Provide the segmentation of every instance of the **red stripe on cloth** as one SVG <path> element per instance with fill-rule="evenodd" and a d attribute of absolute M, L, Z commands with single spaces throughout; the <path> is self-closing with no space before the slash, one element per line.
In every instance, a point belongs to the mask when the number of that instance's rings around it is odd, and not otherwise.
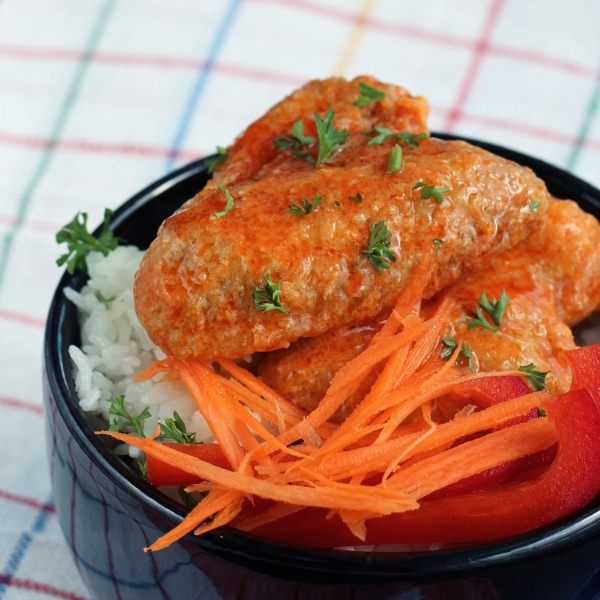
<path fill-rule="evenodd" d="M 34 404 L 25 401 L 13 398 L 5 397 L 0 396 L 0 405 L 27 411 L 31 412 L 35 414 L 42 415 L 43 413 L 43 406 Z M 2 492 L 0 492 L 0 497 L 2 496 Z"/>
<path fill-rule="evenodd" d="M 55 513 L 56 511 L 55 507 L 52 505 L 45 504 L 37 500 L 8 492 L 0 490 L 0 499 L 31 507 L 37 510 Z"/>
<path fill-rule="evenodd" d="M 91 59 L 93 63 L 126 66 L 146 66 L 155 68 L 201 70 L 206 66 L 206 62 L 193 58 L 130 54 L 103 52 L 96 52 Z M 295 86 L 303 84 L 307 78 L 258 68 L 253 68 L 246 66 L 220 62 L 213 65 L 213 70 L 224 75 L 229 75 L 237 77 Z M 35 48 L 0 44 L 0 57 L 22 60 L 78 61 L 82 59 L 83 55 L 80 51 L 62 48 Z"/>
<path fill-rule="evenodd" d="M 37 318 L 32 316 L 3 309 L 0 309 L 0 319 L 41 328 L 45 328 L 45 320 Z"/>
<path fill-rule="evenodd" d="M 62 589 L 57 588 L 48 584 L 26 579 L 17 578 L 0 574 L 0 583 L 12 587 L 26 590 L 42 594 L 56 598 L 62 598 L 68 600 L 89 600 L 89 598 L 77 595 Z"/>
<path fill-rule="evenodd" d="M 52 223 L 43 221 L 33 220 L 26 219 L 22 224 L 22 227 L 32 230 L 40 231 L 40 232 L 53 234 L 57 232 L 61 229 L 62 225 Z M 12 215 L 0 214 L 0 226 L 12 227 L 17 220 L 16 216 Z"/>
<path fill-rule="evenodd" d="M 147 145 L 126 143 L 110 143 L 76 139 L 53 142 L 48 139 L 34 137 L 5 132 L 0 132 L 0 144 L 20 146 L 35 149 L 47 149 L 51 147 L 56 150 L 62 150 L 95 153 L 120 154 L 149 157 L 165 157 L 169 155 L 170 150 L 164 147 L 151 146 Z M 191 151 L 179 151 L 177 157 L 183 160 L 193 160 L 209 152 Z"/>
<path fill-rule="evenodd" d="M 475 47 L 464 79 L 459 91 L 458 97 L 447 118 L 444 128 L 446 132 L 451 133 L 462 116 L 465 107 L 478 75 L 484 57 L 488 49 L 490 39 L 497 22 L 505 0 L 492 0 L 488 13 L 486 17 L 481 35 Z"/>

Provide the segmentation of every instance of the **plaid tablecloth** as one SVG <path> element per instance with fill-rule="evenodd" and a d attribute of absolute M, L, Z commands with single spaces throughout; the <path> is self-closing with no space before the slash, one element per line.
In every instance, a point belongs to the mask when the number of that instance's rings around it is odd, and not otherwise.
<path fill-rule="evenodd" d="M 44 320 L 59 274 L 54 233 L 78 211 L 88 211 L 91 223 L 98 224 L 105 206 L 115 207 L 136 191 L 177 166 L 231 142 L 238 132 L 275 102 L 310 78 L 368 73 L 428 97 L 431 104 L 431 128 L 492 141 L 535 155 L 600 186 L 600 1 L 585 0 L 297 0 L 0 0 L 0 465 L 0 600 L 19 598 L 90 598 L 74 567 L 53 508 L 43 440 L 40 365 Z"/>

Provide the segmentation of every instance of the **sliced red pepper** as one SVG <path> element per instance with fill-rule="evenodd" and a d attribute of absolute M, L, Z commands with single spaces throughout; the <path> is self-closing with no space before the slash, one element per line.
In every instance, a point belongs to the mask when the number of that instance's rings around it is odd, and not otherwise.
<path fill-rule="evenodd" d="M 482 492 L 423 503 L 418 510 L 368 520 L 366 544 L 421 544 L 489 541 L 517 535 L 537 528 L 557 520 L 585 506 L 600 490 L 600 410 L 588 390 L 577 390 L 557 397 L 544 405 L 548 418 L 555 424 L 560 442 L 556 459 L 548 471 L 540 478 L 516 485 L 507 485 L 492 491 Z M 306 509 L 256 529 L 251 533 L 282 542 L 322 548 L 360 545 L 359 540 L 351 534 L 338 516 L 327 520 L 327 511 L 320 509 Z"/>
<path fill-rule="evenodd" d="M 571 368 L 572 374 L 572 379 L 571 390 L 582 389 L 588 389 L 600 406 L 600 344 L 592 345 L 565 352 L 565 357 Z"/>
<path fill-rule="evenodd" d="M 483 408 L 529 394 L 530 391 L 526 383 L 518 376 L 506 376 L 484 377 L 460 384 L 455 387 L 452 394 L 453 398 L 461 400 L 474 400 Z"/>
<path fill-rule="evenodd" d="M 186 472 L 147 455 L 147 469 L 148 481 L 157 487 L 164 486 L 186 486 L 199 483 L 203 480 Z M 220 446 L 216 444 L 189 444 L 167 443 L 164 445 L 176 450 L 195 457 L 219 467 L 230 470 L 232 469 Z"/>

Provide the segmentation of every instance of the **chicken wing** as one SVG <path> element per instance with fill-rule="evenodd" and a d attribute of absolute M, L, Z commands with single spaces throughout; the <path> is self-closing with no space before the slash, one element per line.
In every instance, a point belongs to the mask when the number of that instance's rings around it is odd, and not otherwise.
<path fill-rule="evenodd" d="M 569 325 L 574 325 L 598 308 L 600 301 L 600 226 L 595 218 L 583 212 L 574 202 L 551 200 L 548 213 L 538 228 L 518 245 L 496 256 L 483 269 L 463 275 L 446 291 L 456 300 L 456 308 L 450 320 L 453 324 L 444 334 L 465 342 L 473 353 L 476 369 L 486 371 L 514 369 L 532 363 L 541 371 L 549 371 L 547 383 L 552 392 L 566 391 L 570 384 L 570 374 L 561 352 L 575 347 Z M 346 327 L 330 331 L 319 337 L 298 341 L 286 349 L 270 353 L 260 365 L 259 374 L 266 383 L 304 409 L 313 411 L 325 393 L 332 378 L 339 367 L 356 357 L 370 342 L 380 325 L 376 320 L 357 327 Z M 482 327 L 467 328 L 482 292 L 490 298 L 499 298 L 503 287 L 510 298 L 501 328 L 496 333 Z M 358 403 L 372 382 L 372 377 L 346 403 L 338 415 L 339 419 Z M 435 298 L 423 309 L 430 313 L 437 302 Z"/>
<path fill-rule="evenodd" d="M 299 338 L 317 336 L 332 328 L 373 318 L 395 302 L 416 262 L 427 253 L 435 253 L 434 239 L 442 239 L 444 251 L 437 256 L 426 293 L 429 297 L 456 279 L 465 269 L 475 269 L 494 254 L 511 247 L 526 236 L 547 210 L 548 194 L 544 184 L 529 170 L 463 142 L 424 138 L 417 147 L 388 135 L 379 145 L 372 143 L 375 127 L 387 127 L 392 133 L 424 131 L 424 100 L 412 98 L 403 89 L 361 79 L 385 92 L 385 100 L 362 107 L 355 106 L 357 80 L 350 83 L 336 79 L 311 83 L 282 102 L 244 133 L 228 152 L 229 157 L 212 182 L 164 223 L 141 264 L 135 283 L 135 311 L 152 340 L 168 354 L 186 358 L 233 357 L 284 348 Z M 335 112 L 333 127 L 347 129 L 348 137 L 317 169 L 314 163 L 325 139 L 306 144 L 303 156 L 297 156 L 297 148 L 279 149 L 272 144 L 300 119 L 304 125 L 303 135 L 318 138 L 313 111 L 323 112 L 331 106 Z M 368 253 L 373 243 L 372 228 L 383 222 L 391 237 L 387 242 L 394 257 L 378 270 Z M 265 287 L 268 279 L 279 286 L 279 301 L 286 312 L 258 310 L 254 292 Z M 390 153 L 395 146 L 402 149 L 403 159 L 399 172 L 387 172 Z M 291 214 L 292 203 L 314 202 L 317 196 L 323 198 L 310 214 Z M 444 194 L 423 199 L 415 184 L 449 188 Z M 528 208 L 533 201 L 539 206 L 535 211 Z M 232 197 L 226 210 L 227 193 Z"/>

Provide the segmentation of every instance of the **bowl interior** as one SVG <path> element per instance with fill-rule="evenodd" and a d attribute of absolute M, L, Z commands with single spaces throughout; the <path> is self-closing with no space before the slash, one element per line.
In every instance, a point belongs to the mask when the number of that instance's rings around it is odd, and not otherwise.
<path fill-rule="evenodd" d="M 457 572 L 538 556 L 587 539 L 600 531 L 600 504 L 597 499 L 575 515 L 537 531 L 503 541 L 460 549 L 423 553 L 328 551 L 308 549 L 272 542 L 226 527 L 197 538 L 188 536 L 190 542 L 239 564 L 264 572 L 276 572 L 284 567 L 301 576 L 305 572 L 334 574 L 342 578 L 349 574 L 353 577 L 379 580 L 394 577 L 401 573 L 418 576 Z M 66 300 L 62 291 L 67 285 L 79 290 L 85 283 L 85 275 L 77 272 L 74 276 L 64 275 L 57 290 L 48 319 L 45 348 L 49 378 L 60 411 L 74 436 L 97 466 L 122 488 L 147 504 L 149 508 L 176 523 L 186 514 L 184 508 L 144 481 L 128 462 L 116 457 L 110 449 L 115 446 L 93 434 L 95 430 L 104 428 L 106 424 L 98 418 L 92 419 L 80 409 L 74 387 L 68 347 L 80 341 L 76 307 Z M 146 249 L 155 236 L 162 221 L 202 188 L 210 177 L 203 161 L 197 161 L 161 179 L 132 198 L 116 211 L 112 223 L 112 228 L 123 242 Z M 494 153 L 529 167 L 546 182 L 549 190 L 556 197 L 576 200 L 583 209 L 600 219 L 600 192 L 588 184 L 556 167 L 514 151 L 474 140 L 466 140 Z M 440 138 L 453 139 L 441 134 L 433 134 Z"/>

